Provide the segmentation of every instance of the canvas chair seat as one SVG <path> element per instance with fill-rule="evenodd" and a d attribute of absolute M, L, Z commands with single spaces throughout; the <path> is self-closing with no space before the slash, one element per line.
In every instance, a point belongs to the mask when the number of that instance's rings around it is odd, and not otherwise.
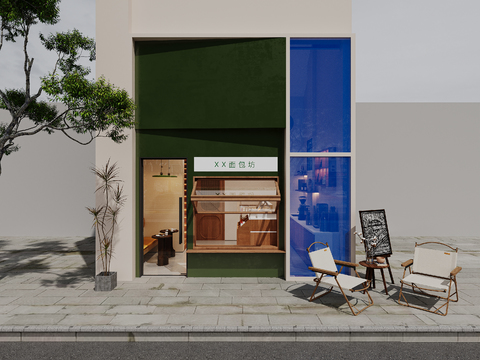
<path fill-rule="evenodd" d="M 312 265 L 309 269 L 315 272 L 316 278 L 313 280 L 317 283 L 309 300 L 312 301 L 329 293 L 335 287 L 339 288 L 345 299 L 353 315 L 357 315 L 369 307 L 373 305 L 373 301 L 367 290 L 370 284 L 370 280 L 360 278 L 356 270 L 357 264 L 343 261 L 335 260 L 332 255 L 327 243 L 316 242 L 311 244 L 307 250 L 311 261 Z M 351 304 L 345 293 L 346 290 L 353 292 L 363 291 L 368 297 L 369 301 L 365 307 L 359 310 L 355 306 Z M 330 289 L 319 295 L 315 296 L 317 289 L 320 284 L 328 285 Z M 342 269 L 346 266 L 354 269 L 356 276 L 341 274 Z M 320 244 L 326 247 L 317 250 L 310 250 L 314 244 Z M 342 266 L 337 271 L 337 265 Z M 353 289 L 360 286 L 360 289 Z"/>
<path fill-rule="evenodd" d="M 420 244 L 415 244 L 414 258 L 401 264 L 404 268 L 404 272 L 399 294 L 399 304 L 445 316 L 447 314 L 450 301 L 458 302 L 458 290 L 456 276 L 461 270 L 457 265 L 458 248 L 454 249 L 448 245 L 436 242 L 427 242 Z M 447 301 L 433 311 L 426 308 L 415 306 L 409 303 L 403 292 L 404 285 L 411 286 L 414 293 L 430 296 L 445 300 Z M 426 244 L 435 244 L 447 247 L 447 251 L 420 247 Z M 444 314 L 440 311 L 444 306 L 445 308 Z M 408 268 L 411 274 L 405 273 Z M 444 296 L 439 295 L 441 292 Z"/>
<path fill-rule="evenodd" d="M 450 281 L 445 279 L 429 276 L 418 274 L 411 274 L 402 279 L 403 283 L 411 286 L 415 286 L 434 290 L 443 291 L 447 291 L 449 287 Z"/>
<path fill-rule="evenodd" d="M 320 283 L 341 288 L 351 290 L 365 283 L 366 280 L 364 279 L 343 274 L 338 274 L 336 278 L 332 276 L 324 276 L 320 281 Z"/>

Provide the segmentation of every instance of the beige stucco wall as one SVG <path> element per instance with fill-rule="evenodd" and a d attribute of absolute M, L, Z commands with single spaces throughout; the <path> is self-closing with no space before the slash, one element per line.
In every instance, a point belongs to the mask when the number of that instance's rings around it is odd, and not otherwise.
<path fill-rule="evenodd" d="M 96 77 L 104 76 L 115 85 L 125 89 L 134 97 L 134 54 L 133 49 L 134 39 L 147 39 L 181 37 L 225 37 L 304 36 L 347 35 L 351 33 L 351 0 L 304 0 L 300 1 L 284 0 L 151 0 L 96 0 L 96 32 L 97 52 Z M 135 189 L 136 185 L 134 153 L 135 149 L 134 131 L 131 130 L 127 141 L 119 145 L 107 139 L 98 139 L 96 143 L 96 166 L 103 165 L 109 158 L 119 164 L 121 175 L 125 182 L 124 189 L 127 199 L 116 240 L 112 265 L 112 271 L 117 271 L 119 281 L 128 281 L 134 278 L 135 250 Z"/>

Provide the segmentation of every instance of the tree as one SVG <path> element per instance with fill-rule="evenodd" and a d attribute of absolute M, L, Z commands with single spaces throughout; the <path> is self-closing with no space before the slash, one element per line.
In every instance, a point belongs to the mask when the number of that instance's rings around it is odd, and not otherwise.
<path fill-rule="evenodd" d="M 84 36 L 77 30 L 47 35 L 40 34 L 40 41 L 46 49 L 57 53 L 57 59 L 50 72 L 41 78 L 41 85 L 34 94 L 31 88 L 31 72 L 35 59 L 29 55 L 28 48 L 31 27 L 39 22 L 52 25 L 59 21 L 59 0 L 0 0 L 0 55 L 4 41 L 16 42 L 19 37 L 23 40 L 25 87 L 17 89 L 0 89 L 0 109 L 8 110 L 11 117 L 10 123 L 0 123 L 0 176 L 2 172 L 1 162 L 4 155 L 8 155 L 20 149 L 15 142 L 18 137 L 34 135 L 42 131 L 49 133 L 60 131 L 72 140 L 84 145 L 91 143 L 96 137 L 108 137 L 118 144 L 127 138 L 123 130 L 134 127 L 134 103 L 125 90 L 117 88 L 102 77 L 96 80 L 89 80 L 90 68 L 80 65 L 80 61 L 86 52 L 90 61 L 95 61 L 95 43 L 93 39 Z M 59 110 L 53 103 L 58 102 L 64 105 L 65 109 Z M 39 99 L 43 92 L 47 95 L 47 101 Z M 87 134 L 88 138 L 84 140 L 86 136 L 77 134 Z"/>

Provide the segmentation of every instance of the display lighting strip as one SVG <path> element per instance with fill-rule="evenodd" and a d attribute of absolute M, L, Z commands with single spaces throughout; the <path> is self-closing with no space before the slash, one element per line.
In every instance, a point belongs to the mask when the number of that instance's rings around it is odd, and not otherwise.
<path fill-rule="evenodd" d="M 185 158 L 184 163 L 184 211 L 184 229 L 183 234 L 185 247 L 186 247 L 187 239 L 187 161 Z"/>

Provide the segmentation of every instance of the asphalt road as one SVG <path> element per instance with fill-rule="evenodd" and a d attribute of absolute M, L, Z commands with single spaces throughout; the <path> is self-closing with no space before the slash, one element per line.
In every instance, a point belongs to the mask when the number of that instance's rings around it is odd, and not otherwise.
<path fill-rule="evenodd" d="M 224 360 L 237 359 L 344 359 L 366 360 L 379 359 L 420 359 L 424 360 L 435 359 L 480 359 L 480 343 L 417 343 L 367 342 L 303 343 L 272 343 L 268 342 L 256 343 L 224 342 L 220 343 L 200 342 L 183 343 L 179 342 L 167 343 L 128 343 L 98 342 L 94 343 L 44 342 L 5 342 L 0 344 L 0 359 L 33 359 L 37 360 L 46 359 L 86 359 L 90 360 L 101 359 L 164 359 L 172 360 L 187 359 L 220 359 Z"/>

